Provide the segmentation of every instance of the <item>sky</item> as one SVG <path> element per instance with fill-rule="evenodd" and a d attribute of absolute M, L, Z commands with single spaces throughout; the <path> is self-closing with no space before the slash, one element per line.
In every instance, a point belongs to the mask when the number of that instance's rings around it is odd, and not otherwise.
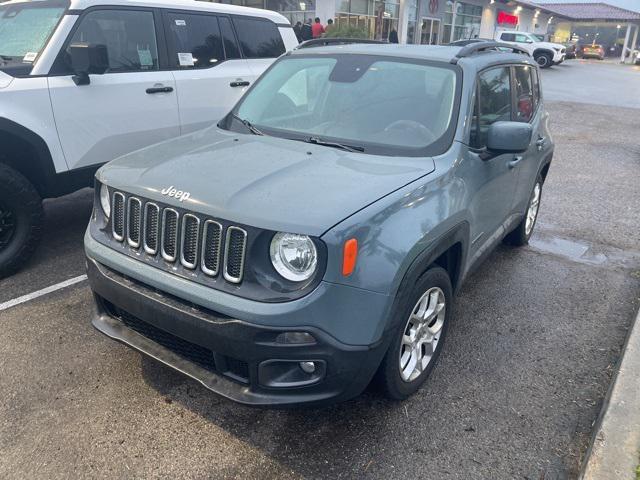
<path fill-rule="evenodd" d="M 546 3 L 605 3 L 630 10 L 640 12 L 640 0 L 534 0 L 535 3 L 545 4 Z"/>

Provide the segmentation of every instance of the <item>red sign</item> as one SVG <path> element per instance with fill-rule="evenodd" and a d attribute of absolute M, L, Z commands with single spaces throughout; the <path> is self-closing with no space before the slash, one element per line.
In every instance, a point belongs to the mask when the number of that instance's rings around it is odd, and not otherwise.
<path fill-rule="evenodd" d="M 513 25 L 517 25 L 519 20 L 517 15 L 515 15 L 509 14 L 503 11 L 499 11 L 498 14 L 497 19 L 497 23 L 501 25 L 506 24 Z"/>
<path fill-rule="evenodd" d="M 429 3 L 429 10 L 431 14 L 435 14 L 437 12 L 438 8 L 438 0 L 430 0 Z"/>

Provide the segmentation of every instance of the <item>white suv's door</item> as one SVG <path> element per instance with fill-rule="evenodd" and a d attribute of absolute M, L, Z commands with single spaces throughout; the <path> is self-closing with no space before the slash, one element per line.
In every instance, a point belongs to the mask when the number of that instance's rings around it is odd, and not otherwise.
<path fill-rule="evenodd" d="M 58 133 L 69 169 L 73 169 L 106 162 L 126 153 L 180 135 L 175 81 L 170 71 L 160 71 L 158 45 L 153 11 L 148 9 L 121 9 L 110 7 L 89 11 L 83 16 L 68 45 L 80 43 L 105 45 L 108 51 L 109 68 L 104 75 L 90 75 L 90 85 L 77 86 L 73 81 L 71 68 L 64 52 L 56 63 L 48 80 L 51 100 Z"/>
<path fill-rule="evenodd" d="M 168 60 L 176 82 L 180 117 L 181 133 L 183 134 L 207 127 L 220 119 L 229 112 L 256 77 L 249 68 L 247 60 L 241 57 L 240 49 L 229 17 L 205 12 L 179 12 L 169 11 L 163 13 L 164 26 L 168 49 Z"/>

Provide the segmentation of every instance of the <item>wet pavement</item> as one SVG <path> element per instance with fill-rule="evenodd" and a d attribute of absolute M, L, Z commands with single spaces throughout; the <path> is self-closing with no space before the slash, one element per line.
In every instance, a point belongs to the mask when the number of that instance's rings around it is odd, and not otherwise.
<path fill-rule="evenodd" d="M 499 247 L 465 285 L 458 298 L 453 322 L 440 362 L 420 393 L 403 403 L 389 402 L 372 390 L 345 404 L 318 410 L 273 411 L 248 408 L 224 400 L 190 380 L 100 335 L 89 324 L 90 293 L 85 282 L 0 312 L 0 478 L 139 477 L 208 478 L 508 478 L 551 479 L 575 477 L 629 326 L 640 303 L 640 149 L 636 138 L 640 127 L 640 110 L 555 101 L 549 105 L 557 151 L 544 191 L 537 230 L 530 246 L 523 248 Z M 81 240 L 91 207 L 90 190 L 47 203 L 47 225 L 44 246 L 26 269 L 13 278 L 0 281 L 0 302 L 85 273 Z M 557 73 L 543 72 L 543 83 L 549 91 Z"/>

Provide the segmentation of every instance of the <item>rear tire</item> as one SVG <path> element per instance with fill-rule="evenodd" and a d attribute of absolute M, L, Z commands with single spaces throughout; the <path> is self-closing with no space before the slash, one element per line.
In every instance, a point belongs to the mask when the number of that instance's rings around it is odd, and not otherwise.
<path fill-rule="evenodd" d="M 4 164 L 0 164 L 0 212 L 0 279 L 9 276 L 21 267 L 30 257 L 38 244 L 41 234 L 43 214 L 41 198 L 33 186 L 23 175 Z"/>
<path fill-rule="evenodd" d="M 536 62 L 537 62 L 539 67 L 543 69 L 551 67 L 553 63 L 553 58 L 551 54 L 547 53 L 540 53 L 536 55 L 535 54 L 534 58 Z"/>
<path fill-rule="evenodd" d="M 539 174 L 536 179 L 536 183 L 530 196 L 525 214 L 518 226 L 505 237 L 504 242 L 514 246 L 523 246 L 527 244 L 534 230 L 538 215 L 540 202 L 542 197 L 542 190 L 543 180 L 541 175 Z"/>
<path fill-rule="evenodd" d="M 392 333 L 393 337 L 388 350 L 378 370 L 376 379 L 386 396 L 395 400 L 403 400 L 416 392 L 425 381 L 437 362 L 444 343 L 452 312 L 453 293 L 450 278 L 446 271 L 439 267 L 433 267 L 426 271 L 415 284 L 411 293 L 403 304 L 399 304 L 393 318 L 399 324 Z"/>

